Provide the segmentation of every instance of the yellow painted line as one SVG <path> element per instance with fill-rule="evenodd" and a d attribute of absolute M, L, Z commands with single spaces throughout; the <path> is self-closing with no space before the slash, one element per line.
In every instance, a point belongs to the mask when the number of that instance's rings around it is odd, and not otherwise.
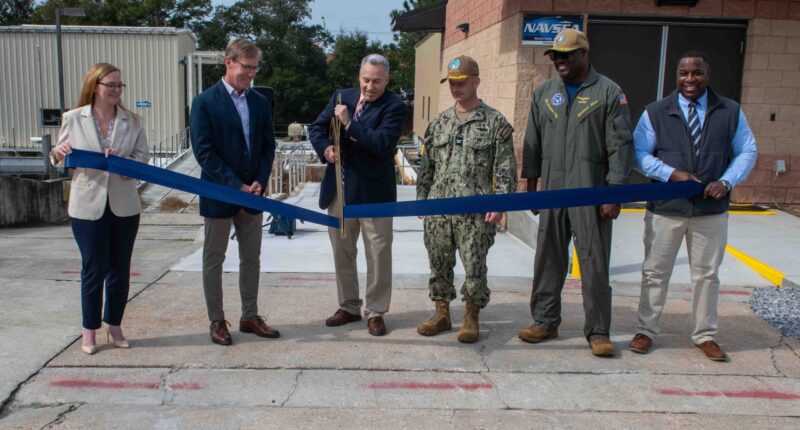
<path fill-rule="evenodd" d="M 572 278 L 577 279 L 581 279 L 580 268 L 575 248 L 573 246 L 572 261 L 572 265 L 571 274 Z"/>
<path fill-rule="evenodd" d="M 733 210 L 728 212 L 731 215 L 776 215 L 776 213 L 772 211 L 768 210 L 764 211 L 745 211 Z M 623 208 L 620 212 L 627 213 L 643 213 L 647 211 L 644 209 L 634 208 Z"/>
<path fill-rule="evenodd" d="M 784 277 L 784 273 L 728 245 L 726 248 L 727 251 L 736 257 L 743 263 L 777 286 L 781 286 Z"/>

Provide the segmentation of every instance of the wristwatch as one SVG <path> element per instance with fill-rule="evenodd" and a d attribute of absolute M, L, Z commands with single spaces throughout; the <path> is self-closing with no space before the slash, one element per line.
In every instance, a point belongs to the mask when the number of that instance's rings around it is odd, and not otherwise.
<path fill-rule="evenodd" d="M 720 181 L 725 187 L 728 193 L 729 192 L 732 190 L 732 185 L 726 180 L 720 180 Z"/>

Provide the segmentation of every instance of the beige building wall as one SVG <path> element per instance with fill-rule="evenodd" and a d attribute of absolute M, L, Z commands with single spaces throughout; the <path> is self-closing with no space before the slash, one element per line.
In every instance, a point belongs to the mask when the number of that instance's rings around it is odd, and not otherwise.
<path fill-rule="evenodd" d="M 85 73 L 91 65 L 100 62 L 108 62 L 120 68 L 126 86 L 122 98 L 124 105 L 143 118 L 151 146 L 186 128 L 185 109 L 186 102 L 184 66 L 178 63 L 189 53 L 195 50 L 195 40 L 189 31 L 170 28 L 141 28 L 62 26 L 65 105 L 68 110 L 76 107 Z M 0 147 L 37 147 L 30 144 L 30 137 L 48 133 L 57 139 L 58 127 L 40 128 L 40 107 L 59 109 L 55 26 L 20 26 L 0 29 L 0 70 Z M 141 109 L 134 107 L 138 100 L 150 100 L 152 107 Z"/>
<path fill-rule="evenodd" d="M 800 20 L 754 19 L 749 22 L 742 91 L 742 106 L 757 140 L 759 155 L 758 163 L 745 184 L 736 188 L 733 196 L 736 201 L 744 202 L 783 203 L 800 204 Z M 787 173 L 775 176 L 775 160 L 785 160 Z"/>
<path fill-rule="evenodd" d="M 439 91 L 442 84 L 440 84 L 441 50 L 442 37 L 441 33 L 431 33 L 415 46 L 415 78 L 413 124 L 413 130 L 419 137 L 423 137 L 428 124 L 438 111 L 439 103 Z"/>

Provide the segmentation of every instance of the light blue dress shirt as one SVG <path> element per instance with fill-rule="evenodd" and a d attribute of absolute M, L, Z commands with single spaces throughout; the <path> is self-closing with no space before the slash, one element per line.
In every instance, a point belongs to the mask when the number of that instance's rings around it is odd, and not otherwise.
<path fill-rule="evenodd" d="M 223 78 L 221 79 L 235 106 L 239 114 L 243 129 L 246 142 L 247 142 L 248 152 L 251 153 L 250 123 L 249 110 L 246 98 L 249 89 L 246 89 L 240 94 Z"/>
<path fill-rule="evenodd" d="M 647 177 L 667 182 L 675 169 L 653 155 L 656 145 L 656 136 L 646 109 L 642 114 L 634 132 L 634 139 L 637 169 Z M 727 180 L 733 187 L 744 181 L 754 166 L 757 158 L 757 151 L 755 139 L 744 114 L 740 108 L 738 125 L 732 142 L 733 160 L 723 174 L 718 180 Z M 699 121 L 702 130 L 708 105 L 707 91 L 695 103 Z M 689 100 L 679 94 L 678 99 L 680 108 L 688 124 Z"/>

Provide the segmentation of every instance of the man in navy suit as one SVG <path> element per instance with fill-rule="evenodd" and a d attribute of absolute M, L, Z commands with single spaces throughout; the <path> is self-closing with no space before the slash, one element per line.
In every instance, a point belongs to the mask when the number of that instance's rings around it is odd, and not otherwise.
<path fill-rule="evenodd" d="M 386 89 L 389 79 L 389 61 L 381 55 L 371 54 L 362 60 L 359 75 L 359 88 L 337 90 L 324 110 L 309 128 L 310 140 L 321 159 L 328 164 L 321 187 L 319 205 L 333 215 L 339 215 L 335 209 L 339 198 L 336 192 L 335 163 L 337 158 L 329 132 L 331 120 L 335 115 L 341 122 L 341 152 L 343 171 L 345 205 L 369 203 L 393 202 L 397 199 L 394 157 L 407 109 L 398 96 Z M 329 229 L 335 264 L 339 306 L 334 315 L 326 320 L 326 325 L 331 327 L 361 320 L 361 307 L 363 303 L 359 296 L 358 275 L 356 261 L 358 236 L 362 234 L 366 253 L 367 273 L 365 316 L 368 320 L 368 330 L 371 335 L 380 336 L 386 333 L 383 315 L 388 311 L 391 298 L 392 274 L 392 260 L 391 251 L 393 232 L 393 218 L 362 218 L 345 220 L 346 238 L 340 238 L 338 229 Z M 340 94 L 341 104 L 336 103 Z"/>
<path fill-rule="evenodd" d="M 227 186 L 234 190 L 261 195 L 270 174 L 275 153 L 274 123 L 266 98 L 249 88 L 258 70 L 262 51 L 249 40 L 237 39 L 229 43 L 225 52 L 226 73 L 219 82 L 194 99 L 191 109 L 190 130 L 193 152 L 201 168 L 201 179 Z M 258 313 L 257 302 L 260 268 L 260 253 L 262 237 L 262 212 L 207 198 L 200 197 L 200 214 L 204 217 L 205 237 L 203 252 L 203 285 L 210 324 L 211 342 L 229 346 L 232 342 L 223 310 L 222 287 L 222 268 L 227 248 L 231 225 L 235 227 L 239 250 L 240 268 L 239 285 L 242 307 L 239 331 L 269 338 L 279 338 L 279 332 L 269 327 Z"/>

